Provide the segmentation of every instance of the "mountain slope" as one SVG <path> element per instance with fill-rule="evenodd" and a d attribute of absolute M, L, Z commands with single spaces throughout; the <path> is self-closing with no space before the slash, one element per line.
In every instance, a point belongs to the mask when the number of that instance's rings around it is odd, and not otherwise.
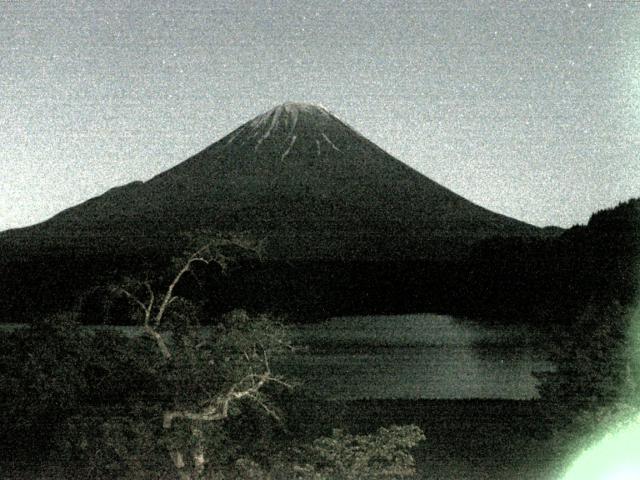
<path fill-rule="evenodd" d="M 381 255 L 410 258 L 447 255 L 480 238 L 497 235 L 536 235 L 539 229 L 479 207 L 415 171 L 391 156 L 342 122 L 322 107 L 297 103 L 285 103 L 253 119 L 209 147 L 173 168 L 145 182 L 136 182 L 110 190 L 104 194 L 63 212 L 41 224 L 9 233 L 3 236 L 38 238 L 101 237 L 105 241 L 113 237 L 160 239 L 190 230 L 243 231 L 258 237 L 267 237 L 269 253 L 276 257 L 341 258 L 369 258 Z"/>

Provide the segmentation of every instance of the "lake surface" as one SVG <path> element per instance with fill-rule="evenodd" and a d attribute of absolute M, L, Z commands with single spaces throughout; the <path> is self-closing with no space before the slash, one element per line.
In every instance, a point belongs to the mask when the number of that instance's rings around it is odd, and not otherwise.
<path fill-rule="evenodd" d="M 338 317 L 319 323 L 293 327 L 294 343 L 300 347 L 296 355 L 273 362 L 276 372 L 296 379 L 318 397 L 341 400 L 371 398 L 384 399 L 448 399 L 491 398 L 526 400 L 539 397 L 536 390 L 537 381 L 532 372 L 553 371 L 553 365 L 545 359 L 543 338 L 530 327 L 518 325 L 488 325 L 444 315 L 426 314 Z M 92 327 L 94 329 L 116 329 L 127 334 L 142 334 L 141 327 L 106 327 Z M 10 330 L 26 326 L 17 324 L 0 325 L 0 330 Z"/>
<path fill-rule="evenodd" d="M 541 336 L 526 326 L 500 325 L 486 325 L 449 316 L 429 314 L 413 314 L 409 315 L 340 317 L 322 323 L 295 327 L 295 344 L 308 346 L 286 362 L 278 362 L 277 368 L 281 373 L 298 378 L 307 388 L 320 397 L 332 399 L 391 398 L 414 399 L 456 399 L 475 398 L 530 399 L 538 397 L 536 389 L 537 381 L 532 371 L 552 371 L 553 365 L 544 359 Z"/>

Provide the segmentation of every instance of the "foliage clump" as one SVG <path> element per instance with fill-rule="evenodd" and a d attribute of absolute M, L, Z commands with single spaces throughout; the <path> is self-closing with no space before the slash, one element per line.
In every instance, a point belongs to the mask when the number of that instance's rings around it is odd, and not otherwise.
<path fill-rule="evenodd" d="M 362 435 L 353 435 L 338 429 L 334 430 L 333 435 L 315 440 L 304 451 L 303 458 L 306 457 L 306 462 L 301 466 L 295 468 L 301 480 L 313 479 L 322 480 L 336 479 L 355 480 L 365 478 L 375 480 L 387 480 L 407 478 L 415 475 L 415 463 L 410 450 L 426 437 L 417 426 L 392 426 L 388 428 L 382 427 L 374 434 Z"/>
<path fill-rule="evenodd" d="M 387 428 L 381 427 L 375 433 L 355 435 L 335 428 L 330 435 L 318 438 L 307 444 L 279 454 L 270 465 L 263 466 L 248 458 L 240 458 L 231 470 L 226 472 L 224 478 L 264 480 L 358 480 L 362 479 L 381 480 L 398 480 L 412 478 L 416 473 L 415 462 L 410 450 L 425 438 L 421 429 L 413 425 L 401 426 L 395 425 Z"/>
<path fill-rule="evenodd" d="M 0 337 L 0 390 L 9 394 L 3 400 L 2 447 L 8 446 L 16 438 L 25 438 L 24 451 L 33 450 L 32 439 L 40 440 L 39 451 L 52 453 L 57 462 L 66 462 L 76 474 L 93 478 L 164 479 L 248 478 L 309 480 L 370 478 L 379 479 L 406 478 L 416 472 L 410 449 L 424 437 L 418 427 L 390 427 L 369 435 L 352 435 L 340 430 L 311 441 L 308 433 L 323 430 L 317 424 L 303 432 L 288 427 L 284 415 L 295 410 L 296 396 L 287 393 L 293 386 L 271 368 L 273 360 L 291 352 L 287 327 L 272 317 L 234 310 L 224 316 L 210 317 L 199 304 L 183 296 L 183 278 L 196 279 L 211 266 L 223 271 L 232 265 L 233 248 L 254 249 L 252 244 L 228 237 L 210 242 L 174 264 L 174 272 L 163 278 L 131 280 L 109 290 L 117 298 L 130 302 L 139 327 L 121 328 L 83 328 L 72 314 L 57 316 Z M 278 404 L 277 399 L 286 399 L 289 404 Z M 326 416 L 313 421 L 325 424 Z M 30 460 L 47 461 L 44 455 Z"/>

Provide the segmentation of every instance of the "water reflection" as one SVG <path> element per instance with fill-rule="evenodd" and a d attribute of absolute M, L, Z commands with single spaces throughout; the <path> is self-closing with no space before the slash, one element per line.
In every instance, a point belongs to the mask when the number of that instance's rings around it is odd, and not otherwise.
<path fill-rule="evenodd" d="M 491 398 L 528 399 L 537 397 L 535 378 L 531 371 L 549 371 L 552 367 L 544 358 L 540 344 L 542 338 L 525 326 L 485 325 L 448 316 L 426 314 L 393 316 L 341 317 L 320 324 L 301 326 L 296 331 L 296 343 L 308 346 L 308 350 L 285 362 L 281 362 L 278 367 L 281 372 L 298 378 L 316 394 L 332 399 L 377 398 Z"/>

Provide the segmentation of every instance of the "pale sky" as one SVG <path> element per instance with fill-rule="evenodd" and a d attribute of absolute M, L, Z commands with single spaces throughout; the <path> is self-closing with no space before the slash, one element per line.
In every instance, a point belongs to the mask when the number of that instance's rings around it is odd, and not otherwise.
<path fill-rule="evenodd" d="M 147 179 L 188 158 L 249 119 L 287 100 L 321 104 L 391 154 L 436 181 L 486 208 L 538 225 L 569 225 L 586 222 L 592 212 L 640 195 L 640 4 L 639 0 L 586 1 L 358 1 L 130 1 L 0 0 L 0 230 L 32 224 L 120 184 Z"/>

